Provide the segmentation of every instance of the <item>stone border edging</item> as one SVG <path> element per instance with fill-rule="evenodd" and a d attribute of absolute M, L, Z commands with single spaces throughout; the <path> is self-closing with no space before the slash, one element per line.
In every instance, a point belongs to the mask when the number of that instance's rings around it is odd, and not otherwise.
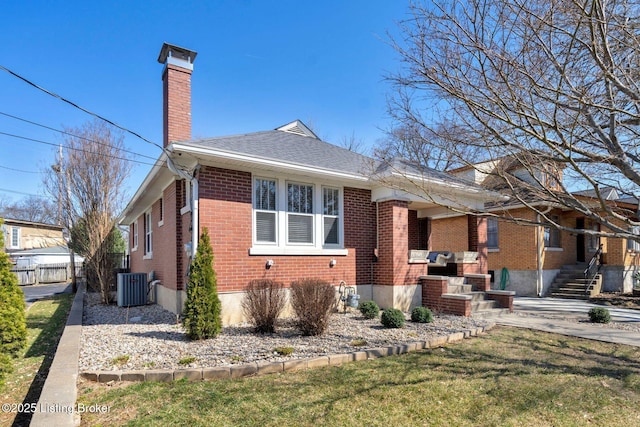
<path fill-rule="evenodd" d="M 446 344 L 458 342 L 466 338 L 480 335 L 494 328 L 495 322 L 486 326 L 470 329 L 431 339 L 427 341 L 420 341 L 393 346 L 373 348 L 355 352 L 304 359 L 294 359 L 282 362 L 255 362 L 246 364 L 206 368 L 156 370 L 112 371 L 91 371 L 81 372 L 80 376 L 86 380 L 104 383 L 115 381 L 133 381 L 137 382 L 152 381 L 166 382 L 185 379 L 189 381 L 210 380 L 235 379 L 244 377 L 296 371 L 329 366 L 337 366 L 347 363 L 403 354 L 419 350 L 440 347 Z"/>
<path fill-rule="evenodd" d="M 38 402 L 36 410 L 33 414 L 30 425 L 35 427 L 66 426 L 76 426 L 80 424 L 80 418 L 75 409 L 77 394 L 77 384 L 84 299 L 84 295 L 86 291 L 86 282 L 81 282 L 74 298 L 64 330 L 61 336 Z"/>

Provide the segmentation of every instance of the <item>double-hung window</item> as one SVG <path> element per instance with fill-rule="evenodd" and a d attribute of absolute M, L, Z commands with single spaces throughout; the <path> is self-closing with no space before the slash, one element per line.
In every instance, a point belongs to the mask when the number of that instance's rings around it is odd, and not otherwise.
<path fill-rule="evenodd" d="M 145 230 L 145 247 L 144 256 L 151 257 L 153 252 L 152 243 L 152 219 L 151 210 L 145 213 L 144 219 L 145 218 L 144 222 Z"/>
<path fill-rule="evenodd" d="M 255 230 L 256 242 L 277 244 L 277 203 L 276 180 L 262 179 L 259 178 L 254 180 L 254 202 Z"/>
<path fill-rule="evenodd" d="M 287 242 L 290 244 L 314 244 L 314 236 L 313 185 L 293 183 L 287 183 Z"/>
<path fill-rule="evenodd" d="M 496 249 L 499 247 L 498 242 L 498 220 L 495 218 L 487 218 L 487 247 L 490 249 Z"/>
<path fill-rule="evenodd" d="M 318 255 L 328 254 L 341 255 L 348 253 L 343 247 L 343 190 L 338 187 L 326 186 L 319 182 L 303 182 L 291 179 L 258 177 L 253 177 L 253 246 L 250 251 L 251 254 L 273 254 Z"/>
<path fill-rule="evenodd" d="M 544 227 L 544 243 L 545 247 L 550 248 L 561 248 L 560 235 L 560 230 L 551 224 Z M 549 216 L 550 220 L 557 224 L 559 223 L 559 217 L 555 215 Z"/>
<path fill-rule="evenodd" d="M 627 249 L 631 251 L 640 252 L 640 242 L 637 240 L 631 239 L 627 239 Z M 634 235 L 639 236 L 640 234 L 640 226 L 633 226 L 630 228 L 630 232 Z"/>
<path fill-rule="evenodd" d="M 12 227 L 11 230 L 11 248 L 20 248 L 20 228 L 18 227 Z"/>
<path fill-rule="evenodd" d="M 336 245 L 340 244 L 340 235 L 339 231 L 340 225 L 340 191 L 336 188 L 323 187 L 322 191 L 323 203 L 323 229 L 324 245 Z"/>

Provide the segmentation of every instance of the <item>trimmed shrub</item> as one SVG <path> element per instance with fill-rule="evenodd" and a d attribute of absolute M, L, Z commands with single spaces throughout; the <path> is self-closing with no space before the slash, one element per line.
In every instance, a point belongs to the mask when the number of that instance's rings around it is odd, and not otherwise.
<path fill-rule="evenodd" d="M 404 313 L 400 310 L 394 308 L 384 309 L 381 316 L 381 321 L 382 325 L 386 328 L 403 328 L 405 321 Z"/>
<path fill-rule="evenodd" d="M 359 310 L 362 314 L 365 319 L 373 319 L 377 317 L 379 313 L 380 309 L 378 305 L 374 301 L 370 300 L 371 301 L 366 301 L 359 305 Z"/>
<path fill-rule="evenodd" d="M 418 323 L 430 323 L 434 320 L 432 311 L 426 307 L 419 306 L 414 308 L 411 313 L 411 321 Z"/>
<path fill-rule="evenodd" d="M 286 295 L 283 284 L 269 279 L 257 279 L 250 282 L 246 289 L 246 292 L 241 303 L 244 312 L 249 321 L 254 327 L 256 332 L 261 333 L 273 333 L 275 330 L 275 322 L 280 315 L 284 308 L 286 303 Z"/>
<path fill-rule="evenodd" d="M 303 335 L 313 336 L 320 335 L 324 333 L 328 325 L 331 312 L 336 304 L 336 294 L 335 287 L 324 280 L 307 278 L 291 283 L 291 304 L 295 314 L 297 327 Z"/>
<path fill-rule="evenodd" d="M 611 319 L 610 317 L 610 313 L 608 309 L 603 307 L 594 307 L 589 310 L 588 314 L 591 322 L 594 323 L 609 323 Z"/>
<path fill-rule="evenodd" d="M 221 310 L 221 303 L 218 296 L 216 275 L 213 266 L 213 253 L 207 228 L 204 228 L 199 241 L 199 245 L 191 266 L 187 288 L 187 296 L 183 318 L 183 325 L 189 338 L 194 340 L 214 338 L 222 331 Z"/>

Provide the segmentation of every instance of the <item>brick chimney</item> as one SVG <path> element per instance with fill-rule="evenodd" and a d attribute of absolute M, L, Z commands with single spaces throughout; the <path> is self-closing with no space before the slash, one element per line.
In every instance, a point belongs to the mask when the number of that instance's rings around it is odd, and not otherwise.
<path fill-rule="evenodd" d="M 193 65 L 197 52 L 169 44 L 165 42 L 162 47 L 157 61 L 165 65 L 162 76 L 163 84 L 163 147 L 174 141 L 191 140 L 191 76 L 193 69 Z"/>

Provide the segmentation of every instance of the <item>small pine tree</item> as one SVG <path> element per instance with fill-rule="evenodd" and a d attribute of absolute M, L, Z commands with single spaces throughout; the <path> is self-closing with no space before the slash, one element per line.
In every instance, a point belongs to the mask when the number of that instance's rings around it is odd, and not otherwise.
<path fill-rule="evenodd" d="M 213 266 L 214 257 L 207 228 L 204 228 L 200 238 L 197 251 L 192 263 L 187 288 L 187 298 L 185 304 L 185 310 L 183 314 L 183 324 L 188 337 L 195 340 L 211 338 L 215 338 L 222 330 L 221 311 L 221 303 L 218 296 L 216 275 Z"/>
<path fill-rule="evenodd" d="M 17 278 L 10 270 L 11 265 L 8 256 L 4 251 L 4 236 L 0 231 L 0 266 L 0 353 L 14 356 L 26 345 L 26 324 L 24 295 L 18 284 Z M 3 222 L 0 218 L 0 227 Z"/>

